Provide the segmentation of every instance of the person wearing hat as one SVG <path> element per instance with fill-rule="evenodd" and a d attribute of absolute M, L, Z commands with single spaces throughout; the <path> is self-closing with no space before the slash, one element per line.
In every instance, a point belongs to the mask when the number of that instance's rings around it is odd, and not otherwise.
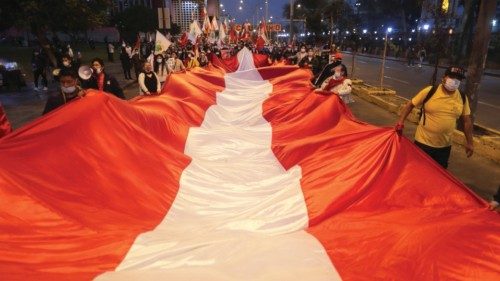
<path fill-rule="evenodd" d="M 398 122 L 395 127 L 396 131 L 401 134 L 404 127 L 404 121 L 414 107 L 421 107 L 421 114 L 418 126 L 415 135 L 415 144 L 444 168 L 447 169 L 451 148 L 451 139 L 456 126 L 457 119 L 461 118 L 463 122 L 466 141 L 465 150 L 467 157 L 472 157 L 473 151 L 472 122 L 470 116 L 471 113 L 467 97 L 458 90 L 461 82 L 465 77 L 465 70 L 459 67 L 449 67 L 445 72 L 445 74 L 440 84 L 436 86 L 429 86 L 420 91 L 404 108 Z"/>

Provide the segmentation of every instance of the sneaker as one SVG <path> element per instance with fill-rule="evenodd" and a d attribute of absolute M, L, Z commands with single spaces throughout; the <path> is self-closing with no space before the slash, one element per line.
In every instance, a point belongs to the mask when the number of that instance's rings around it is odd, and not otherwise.
<path fill-rule="evenodd" d="M 48 89 L 49 88 L 45 87 L 44 86 L 43 91 L 47 91 Z"/>

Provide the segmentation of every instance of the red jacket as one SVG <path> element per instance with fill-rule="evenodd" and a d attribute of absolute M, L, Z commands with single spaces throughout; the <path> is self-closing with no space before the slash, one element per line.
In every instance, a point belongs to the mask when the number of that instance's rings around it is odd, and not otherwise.
<path fill-rule="evenodd" d="M 3 109 L 2 105 L 0 103 L 0 138 L 4 137 L 6 135 L 12 131 L 11 125 L 7 118 L 7 117 L 4 110 Z"/>

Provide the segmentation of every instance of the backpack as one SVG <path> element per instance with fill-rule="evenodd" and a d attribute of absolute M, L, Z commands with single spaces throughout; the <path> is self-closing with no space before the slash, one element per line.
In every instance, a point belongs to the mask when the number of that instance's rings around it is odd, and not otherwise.
<path fill-rule="evenodd" d="M 439 85 L 433 85 L 427 94 L 422 104 L 419 115 L 419 120 L 423 117 L 423 126 L 425 126 L 425 105 L 431 98 L 435 93 Z M 464 105 L 466 100 L 465 93 L 460 92 L 460 95 L 462 100 L 462 104 Z"/>

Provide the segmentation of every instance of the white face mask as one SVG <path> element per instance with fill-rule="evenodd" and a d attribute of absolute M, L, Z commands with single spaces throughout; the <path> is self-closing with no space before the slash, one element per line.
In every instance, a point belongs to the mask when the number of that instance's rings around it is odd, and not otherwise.
<path fill-rule="evenodd" d="M 162 62 L 162 59 L 157 59 L 157 62 L 160 63 Z"/>
<path fill-rule="evenodd" d="M 70 63 L 66 61 L 65 62 L 64 60 L 63 65 L 67 67 L 70 66 Z"/>
<path fill-rule="evenodd" d="M 457 79 L 447 78 L 445 80 L 444 86 L 448 91 L 453 92 L 459 88 L 460 84 L 460 80 Z"/>
<path fill-rule="evenodd" d="M 333 76 L 334 76 L 335 79 L 338 79 L 342 77 L 342 75 L 341 71 L 335 71 Z"/>
<path fill-rule="evenodd" d="M 68 87 L 61 86 L 61 89 L 63 93 L 68 94 L 75 92 L 76 88 L 76 86 L 72 86 Z"/>
<path fill-rule="evenodd" d="M 100 74 L 102 72 L 102 68 L 95 68 L 97 74 Z"/>

